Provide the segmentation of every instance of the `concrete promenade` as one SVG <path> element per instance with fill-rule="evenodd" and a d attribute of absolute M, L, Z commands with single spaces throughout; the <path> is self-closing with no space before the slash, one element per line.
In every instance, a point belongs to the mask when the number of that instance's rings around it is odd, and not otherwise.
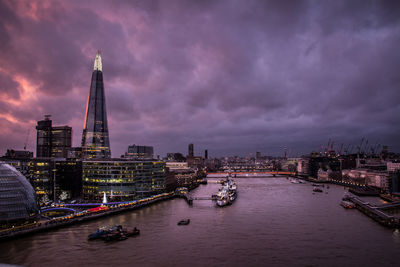
<path fill-rule="evenodd" d="M 128 202 L 123 203 L 113 206 L 105 206 L 104 209 L 100 209 L 96 211 L 91 211 L 87 210 L 70 215 L 54 218 L 46 221 L 42 221 L 23 226 L 16 227 L 5 229 L 0 231 L 0 241 L 19 237 L 24 235 L 42 232 L 75 224 L 103 217 L 108 216 L 127 211 L 137 209 L 142 207 L 147 206 L 160 201 L 170 199 L 175 197 L 175 194 L 171 192 L 172 193 L 166 193 L 139 200 Z"/>

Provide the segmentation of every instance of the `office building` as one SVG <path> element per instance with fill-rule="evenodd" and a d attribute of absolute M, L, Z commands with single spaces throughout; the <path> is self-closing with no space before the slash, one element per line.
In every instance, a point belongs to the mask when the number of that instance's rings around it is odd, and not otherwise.
<path fill-rule="evenodd" d="M 37 136 L 36 157 L 41 158 L 64 158 L 68 156 L 68 152 L 71 148 L 72 132 L 72 128 L 68 126 L 52 126 L 52 120 L 50 119 L 50 115 L 46 115 L 44 120 L 38 122 L 36 127 L 37 131 Z"/>
<path fill-rule="evenodd" d="M 50 115 L 46 115 L 44 120 L 40 121 L 37 122 L 36 131 L 37 129 L 37 140 L 36 153 L 36 157 L 51 157 L 51 134 L 52 122 L 50 119 Z"/>
<path fill-rule="evenodd" d="M 45 203 L 49 201 L 63 201 L 74 198 L 77 198 L 81 196 L 82 188 L 82 162 L 63 158 L 54 159 L 46 158 L 38 158 L 36 159 L 32 159 L 28 164 L 29 171 L 27 176 L 35 191 L 38 199 L 40 203 Z"/>
<path fill-rule="evenodd" d="M 94 67 L 92 75 L 89 95 L 87 103 L 84 127 L 82 137 L 82 154 L 83 158 L 91 159 L 94 158 L 111 158 L 106 109 L 104 86 L 103 82 L 102 61 L 100 52 L 98 52 L 95 58 Z"/>
<path fill-rule="evenodd" d="M 110 160 L 85 160 L 82 164 L 83 196 L 85 199 L 101 201 L 105 192 L 108 199 L 114 201 L 139 199 L 148 196 L 160 193 L 165 192 L 165 187 L 166 171 L 165 162 L 159 161 L 139 161 L 120 159 Z"/>
<path fill-rule="evenodd" d="M 72 132 L 72 128 L 68 126 L 59 126 L 55 127 L 52 127 L 51 136 L 51 157 L 56 158 L 64 158 L 68 157 L 69 150 L 71 149 Z"/>

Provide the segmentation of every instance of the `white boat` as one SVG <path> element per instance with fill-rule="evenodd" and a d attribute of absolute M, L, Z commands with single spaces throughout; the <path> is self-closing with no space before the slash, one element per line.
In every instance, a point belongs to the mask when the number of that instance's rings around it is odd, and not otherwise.
<path fill-rule="evenodd" d="M 216 196 L 216 202 L 217 206 L 222 207 L 227 205 L 232 204 L 232 202 L 236 200 L 237 196 L 237 187 L 236 183 L 232 180 L 228 179 L 222 183 L 222 186 Z"/>

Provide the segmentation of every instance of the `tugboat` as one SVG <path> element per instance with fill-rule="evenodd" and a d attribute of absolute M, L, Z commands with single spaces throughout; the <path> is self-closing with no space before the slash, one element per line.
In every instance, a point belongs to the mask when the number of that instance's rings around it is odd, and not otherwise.
<path fill-rule="evenodd" d="M 182 220 L 177 223 L 177 225 L 188 225 L 190 223 L 190 219 L 186 219 L 188 220 Z"/>

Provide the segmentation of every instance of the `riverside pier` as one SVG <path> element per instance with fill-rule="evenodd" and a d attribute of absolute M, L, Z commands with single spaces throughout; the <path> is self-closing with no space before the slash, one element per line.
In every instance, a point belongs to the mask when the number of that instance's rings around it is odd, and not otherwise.
<path fill-rule="evenodd" d="M 356 208 L 368 216 L 382 225 L 387 227 L 394 228 L 400 228 L 400 218 L 390 214 L 391 212 L 400 210 L 400 202 L 386 204 L 378 206 L 374 206 L 369 203 L 362 200 L 356 196 L 348 195 L 343 199 L 350 201 L 355 204 Z"/>

